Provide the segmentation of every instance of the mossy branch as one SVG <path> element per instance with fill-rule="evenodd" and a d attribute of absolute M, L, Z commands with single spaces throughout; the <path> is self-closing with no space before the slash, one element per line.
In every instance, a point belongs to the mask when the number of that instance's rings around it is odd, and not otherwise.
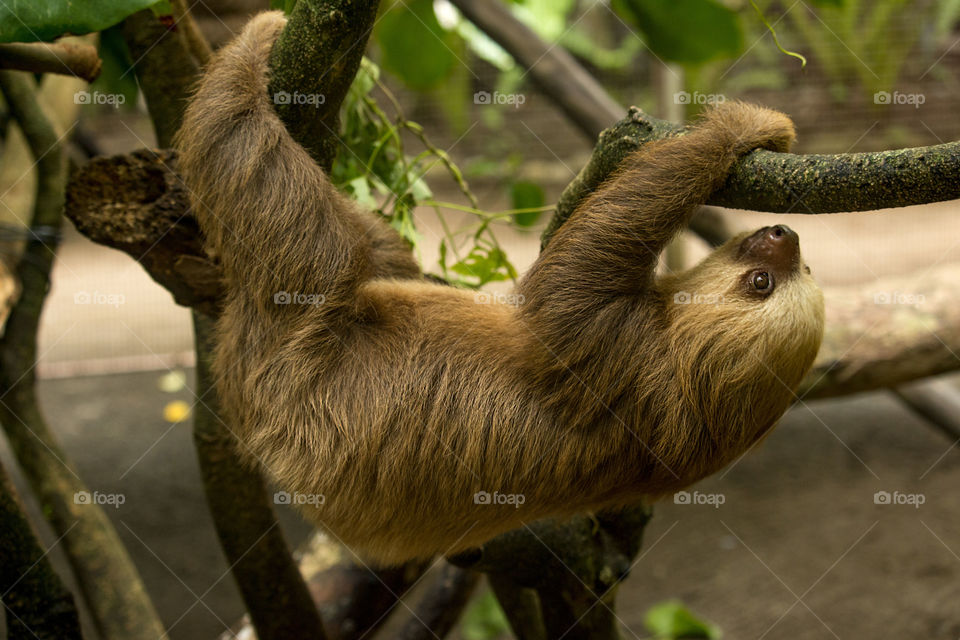
<path fill-rule="evenodd" d="M 708 204 L 763 212 L 811 214 L 866 211 L 931 203 L 960 198 L 960 141 L 932 146 L 879 152 L 826 155 L 797 155 L 758 150 L 746 156 L 736 163 L 725 185 L 709 199 Z M 589 161 L 561 195 L 555 213 L 543 235 L 543 245 L 574 211 L 581 200 L 612 174 L 627 155 L 646 143 L 657 139 L 683 134 L 685 128 L 650 116 L 634 106 L 625 118 L 602 133 Z"/>
<path fill-rule="evenodd" d="M 99 505 L 79 503 L 74 497 L 88 489 L 70 467 L 65 454 L 48 427 L 36 401 L 35 370 L 39 320 L 50 282 L 50 274 L 62 215 L 66 172 L 65 158 L 60 141 L 36 100 L 34 84 L 25 72 L 0 71 L 0 86 L 11 113 L 21 127 L 36 162 L 37 172 L 36 198 L 31 223 L 32 237 L 25 247 L 16 269 L 23 293 L 10 313 L 0 345 L 0 419 L 16 458 L 56 532 L 62 536 L 68 557 L 100 633 L 107 640 L 144 638 L 154 640 L 165 633 L 137 572 L 116 532 Z"/>
<path fill-rule="evenodd" d="M 339 145 L 339 108 L 355 76 L 376 17 L 378 2 L 374 0 L 299 0 L 289 18 L 288 23 L 272 48 L 270 62 L 272 75 L 268 90 L 271 96 L 284 96 L 275 98 L 275 107 L 290 133 L 326 171 L 330 170 Z M 322 100 L 298 100 L 297 96 L 322 96 Z"/>

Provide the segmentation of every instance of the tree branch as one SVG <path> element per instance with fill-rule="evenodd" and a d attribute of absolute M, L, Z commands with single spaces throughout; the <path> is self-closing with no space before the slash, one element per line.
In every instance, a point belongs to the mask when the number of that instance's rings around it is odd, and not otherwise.
<path fill-rule="evenodd" d="M 75 76 L 92 83 L 99 75 L 101 68 L 101 62 L 96 48 L 90 45 L 61 42 L 54 43 L 8 43 L 0 44 L 0 69 L 14 69 L 38 73 L 50 73 Z"/>
<path fill-rule="evenodd" d="M 273 46 L 270 57 L 271 79 L 268 89 L 271 96 L 285 94 L 292 99 L 284 103 L 275 98 L 275 108 L 294 139 L 301 144 L 328 173 L 338 148 L 339 116 L 340 106 L 355 76 L 376 17 L 378 0 L 301 0 L 296 5 L 285 28 Z M 322 102 L 312 101 L 300 102 L 295 99 L 298 95 L 324 96 Z"/>
<path fill-rule="evenodd" d="M 826 155 L 798 155 L 759 150 L 746 156 L 736 163 L 725 185 L 709 199 L 708 203 L 719 206 L 775 213 L 797 213 L 810 214 L 865 211 L 930 203 L 960 198 L 960 143 L 954 142 L 934 146 L 869 153 Z M 613 173 L 626 156 L 646 142 L 683 133 L 685 128 L 650 116 L 632 106 L 627 117 L 602 133 L 588 163 L 562 193 L 554 215 L 544 233 L 543 244 L 569 217 L 581 200 Z"/>
<path fill-rule="evenodd" d="M 444 563 L 428 588 L 421 596 L 415 609 L 408 615 L 405 623 L 390 636 L 398 640 L 434 640 L 445 637 L 453 628 L 467 604 L 480 578 L 480 574 L 454 566 L 448 563 Z"/>
<path fill-rule="evenodd" d="M 4 532 L 0 539 L 0 592 L 6 615 L 7 634 L 11 639 L 32 637 L 38 640 L 72 640 L 82 638 L 79 620 L 73 597 L 53 570 L 46 552 L 40 547 L 12 484 L 0 465 L 0 528 Z"/>
<path fill-rule="evenodd" d="M 199 66 L 191 55 L 183 30 L 171 29 L 155 15 L 151 9 L 145 9 L 130 16 L 124 21 L 123 32 L 127 46 L 135 63 L 134 68 L 141 89 L 145 98 L 159 148 L 172 147 L 173 137 L 180 126 L 190 92 L 199 74 Z"/>
<path fill-rule="evenodd" d="M 9 315 L 0 347 L 0 420 L 19 463 L 57 533 L 63 537 L 69 559 L 101 635 L 108 640 L 141 638 L 155 640 L 165 633 L 137 572 L 116 532 L 99 505 L 79 503 L 75 497 L 88 489 L 67 463 L 65 454 L 49 429 L 37 403 L 35 388 L 36 341 L 39 319 L 50 283 L 50 275 L 62 214 L 66 168 L 64 155 L 56 134 L 37 103 L 33 84 L 23 72 L 0 71 L 0 86 L 10 111 L 20 126 L 35 158 L 38 176 L 34 209 L 30 227 L 34 234 L 24 250 L 16 268 L 23 292 Z"/>
<path fill-rule="evenodd" d="M 486 0 L 451 0 L 467 19 L 503 47 L 522 68 L 526 69 L 536 85 L 561 109 L 589 140 L 596 140 L 600 133 L 623 117 L 626 109 L 613 100 L 599 82 L 589 73 L 561 46 L 545 43 L 532 29 L 515 19 L 505 3 Z"/>

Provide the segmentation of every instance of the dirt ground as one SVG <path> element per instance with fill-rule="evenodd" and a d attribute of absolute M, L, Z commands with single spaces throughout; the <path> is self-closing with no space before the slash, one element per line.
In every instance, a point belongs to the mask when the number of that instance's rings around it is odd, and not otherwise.
<path fill-rule="evenodd" d="M 873 393 L 844 399 L 812 402 L 793 408 L 766 443 L 731 468 L 697 485 L 695 497 L 722 505 L 661 503 L 647 532 L 644 549 L 620 594 L 619 611 L 626 638 L 647 638 L 642 615 L 655 602 L 679 597 L 695 613 L 719 625 L 727 639 L 914 638 L 953 640 L 960 638 L 960 459 L 955 441 L 904 409 L 887 393 Z M 94 245 L 69 232 L 55 271 L 41 335 L 40 393 L 46 415 L 81 475 L 95 491 L 124 494 L 125 504 L 108 512 L 141 571 L 174 640 L 212 639 L 242 614 L 242 607 L 213 533 L 203 498 L 189 424 L 169 424 L 162 413 L 171 400 L 193 401 L 189 387 L 172 393 L 160 390 L 160 378 L 169 369 L 191 365 L 189 317 L 126 256 Z M 807 260 L 824 285 L 862 282 L 890 273 L 915 273 L 960 257 L 960 223 L 956 202 L 875 214 L 792 217 L 787 222 L 799 231 Z M 503 242 L 521 270 L 537 255 L 535 233 L 507 233 Z M 308 535 L 308 528 L 292 513 L 283 513 L 283 522 L 293 545 Z M 735 213 L 734 224 L 745 227 L 769 223 L 770 215 Z M 875 504 L 878 490 L 898 500 L 923 504 Z M 0 458 L 11 469 L 10 452 L 0 446 Z M 691 245 L 691 259 L 702 250 Z M 48 545 L 56 539 L 46 531 Z"/>

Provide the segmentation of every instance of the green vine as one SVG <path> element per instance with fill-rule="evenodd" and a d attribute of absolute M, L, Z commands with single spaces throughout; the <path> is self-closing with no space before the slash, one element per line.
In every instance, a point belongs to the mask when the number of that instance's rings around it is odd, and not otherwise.
<path fill-rule="evenodd" d="M 331 173 L 333 182 L 361 203 L 385 218 L 419 254 L 425 240 L 417 229 L 413 214 L 417 206 L 430 206 L 437 215 L 443 234 L 439 241 L 439 276 L 454 285 L 477 288 L 491 281 L 515 280 L 518 273 L 500 246 L 492 225 L 497 222 L 510 223 L 514 216 L 531 212 L 535 209 L 517 209 L 490 213 L 481 210 L 461 171 L 447 153 L 433 145 L 426 136 L 422 126 L 405 118 L 397 100 L 379 78 L 379 67 L 365 58 L 343 104 L 341 140 L 346 148 L 338 154 Z M 470 204 L 466 206 L 436 200 L 423 177 L 437 165 L 446 171 Z M 451 229 L 443 210 L 455 210 L 471 214 L 476 221 L 457 229 Z M 401 132 L 409 132 L 424 149 L 412 157 L 406 151 Z M 386 98 L 394 115 L 389 116 L 371 94 L 377 88 Z"/>

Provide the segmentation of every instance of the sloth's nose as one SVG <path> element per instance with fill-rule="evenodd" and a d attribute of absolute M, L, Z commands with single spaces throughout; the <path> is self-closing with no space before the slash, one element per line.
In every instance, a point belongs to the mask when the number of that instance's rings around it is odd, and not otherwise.
<path fill-rule="evenodd" d="M 799 235 L 787 225 L 778 225 L 763 227 L 743 240 L 740 249 L 741 256 L 752 260 L 758 260 L 766 264 L 771 268 L 785 271 L 797 268 L 799 264 Z"/>
<path fill-rule="evenodd" d="M 775 243 L 784 242 L 799 244 L 799 237 L 797 233 L 788 226 L 780 224 L 765 228 L 770 241 Z"/>

